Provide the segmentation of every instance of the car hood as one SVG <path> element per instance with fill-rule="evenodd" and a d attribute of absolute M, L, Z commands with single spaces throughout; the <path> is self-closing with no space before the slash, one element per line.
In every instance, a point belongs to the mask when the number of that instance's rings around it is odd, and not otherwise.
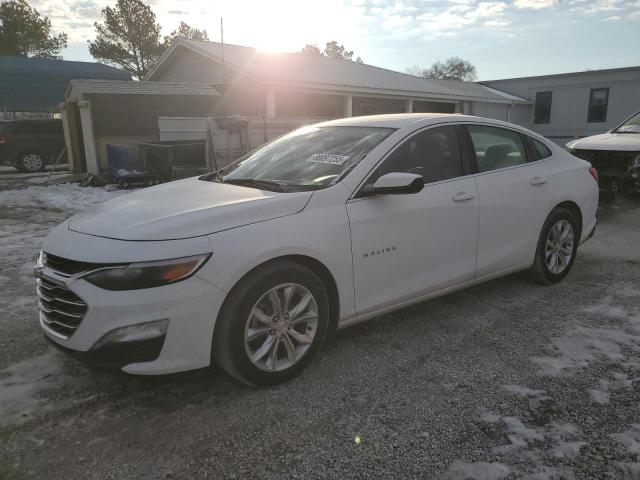
<path fill-rule="evenodd" d="M 285 193 L 265 191 L 240 186 L 203 181 L 195 177 L 129 193 L 74 216 L 69 221 L 68 228 L 73 231 L 96 236 L 125 240 L 169 240 L 195 237 L 275 218 L 294 214 L 302 210 L 310 199 L 312 191 Z"/>
<path fill-rule="evenodd" d="M 566 146 L 571 149 L 590 150 L 630 151 L 640 151 L 640 134 L 632 133 L 605 133 L 568 142 Z"/>

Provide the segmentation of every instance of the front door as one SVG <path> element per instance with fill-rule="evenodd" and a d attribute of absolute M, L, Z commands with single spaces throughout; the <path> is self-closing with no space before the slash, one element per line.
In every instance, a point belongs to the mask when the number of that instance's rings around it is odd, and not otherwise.
<path fill-rule="evenodd" d="M 346 204 L 351 229 L 355 296 L 358 315 L 420 295 L 470 280 L 474 277 L 476 268 L 476 252 L 479 208 L 475 180 L 470 176 L 466 176 L 455 126 L 429 128 L 415 134 L 394 150 L 365 183 L 373 183 L 381 175 L 392 172 L 404 172 L 422 174 L 426 185 L 421 192 L 413 194 L 395 194 L 357 197 Z"/>

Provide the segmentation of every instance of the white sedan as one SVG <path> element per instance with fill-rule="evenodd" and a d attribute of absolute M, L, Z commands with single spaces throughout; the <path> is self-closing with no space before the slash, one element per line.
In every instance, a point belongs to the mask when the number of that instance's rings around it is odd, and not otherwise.
<path fill-rule="evenodd" d="M 288 380 L 308 365 L 329 332 L 391 311 L 497 277 L 528 269 L 533 278 L 547 285 L 562 280 L 572 268 L 578 246 L 595 232 L 598 197 L 596 174 L 588 162 L 576 158 L 535 133 L 509 123 L 464 115 L 402 114 L 341 119 L 302 128 L 270 142 L 220 172 L 148 188 L 102 204 L 59 225 L 46 238 L 36 269 L 40 307 L 40 325 L 46 337 L 62 350 L 85 361 L 137 374 L 160 374 L 204 367 L 216 362 L 228 373 L 247 384 L 264 385 Z"/>

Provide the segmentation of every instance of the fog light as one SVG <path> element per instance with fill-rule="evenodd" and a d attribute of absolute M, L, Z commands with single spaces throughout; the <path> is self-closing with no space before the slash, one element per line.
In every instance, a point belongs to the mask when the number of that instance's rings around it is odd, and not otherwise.
<path fill-rule="evenodd" d="M 163 319 L 155 321 L 118 328 L 109 332 L 102 337 L 94 344 L 91 350 L 95 350 L 105 345 L 115 343 L 137 342 L 157 338 L 166 335 L 169 319 Z"/>

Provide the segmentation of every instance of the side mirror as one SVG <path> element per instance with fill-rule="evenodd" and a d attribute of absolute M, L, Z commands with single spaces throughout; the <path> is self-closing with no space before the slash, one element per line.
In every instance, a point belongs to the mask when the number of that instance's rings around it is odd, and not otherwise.
<path fill-rule="evenodd" d="M 410 173 L 406 173 L 392 172 L 379 177 L 372 187 L 372 194 L 411 194 L 420 192 L 424 186 L 424 180 L 421 175 Z"/>

